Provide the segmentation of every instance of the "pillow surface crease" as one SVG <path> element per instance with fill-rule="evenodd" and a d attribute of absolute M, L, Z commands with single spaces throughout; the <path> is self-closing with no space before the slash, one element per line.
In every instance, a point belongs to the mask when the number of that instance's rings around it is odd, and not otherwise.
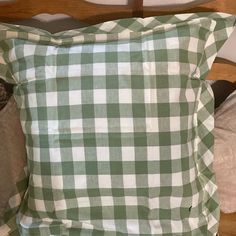
<path fill-rule="evenodd" d="M 233 30 L 236 17 L 221 13 L 199 13 L 157 17 L 125 19 L 107 22 L 90 27 L 53 34 L 39 29 L 7 24 L 0 24 L 0 77 L 6 81 L 14 84 L 14 96 L 19 109 L 22 128 L 26 139 L 29 178 L 28 187 L 22 202 L 18 201 L 19 208 L 16 215 L 9 213 L 0 231 L 7 235 L 101 235 L 105 236 L 122 235 L 215 235 L 217 231 L 219 216 L 215 179 L 212 169 L 213 153 L 213 97 L 210 87 L 204 80 L 213 62 L 217 52 Z"/>

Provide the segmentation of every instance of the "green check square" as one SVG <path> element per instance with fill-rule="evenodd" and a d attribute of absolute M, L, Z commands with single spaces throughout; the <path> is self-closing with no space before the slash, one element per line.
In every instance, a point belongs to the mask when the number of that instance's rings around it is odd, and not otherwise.
<path fill-rule="evenodd" d="M 69 120 L 70 118 L 70 107 L 68 106 L 58 106 L 58 119 L 61 120 Z"/>
<path fill-rule="evenodd" d="M 122 206 L 114 206 L 114 214 L 116 219 L 126 219 L 126 207 L 121 205 Z"/>
<path fill-rule="evenodd" d="M 119 104 L 107 104 L 107 117 L 110 118 L 116 118 L 120 117 Z"/>
<path fill-rule="evenodd" d="M 63 162 L 62 167 L 62 175 L 73 175 L 74 173 L 74 165 L 72 161 L 67 161 L 69 162 Z"/>
<path fill-rule="evenodd" d="M 48 119 L 47 115 L 47 111 L 48 112 L 46 107 L 38 107 L 38 120 L 47 120 Z"/>
<path fill-rule="evenodd" d="M 168 174 L 172 173 L 172 164 L 171 160 L 161 160 L 160 163 L 160 173 L 163 174 Z"/>
<path fill-rule="evenodd" d="M 94 118 L 95 117 L 94 110 L 94 105 L 92 104 L 82 104 L 82 117 L 86 119 L 90 118 Z"/>
<path fill-rule="evenodd" d="M 69 58 L 70 58 L 68 53 L 64 53 L 66 54 L 61 54 L 57 55 L 56 59 L 56 63 L 58 66 L 62 66 L 70 64 L 69 63 Z"/>
<path fill-rule="evenodd" d="M 161 117 L 170 117 L 170 105 L 167 103 L 161 103 L 159 104 L 158 105 L 158 116 Z"/>
<path fill-rule="evenodd" d="M 85 166 L 86 170 L 86 174 L 89 175 L 98 175 L 98 166 L 97 161 L 87 161 Z"/>
<path fill-rule="evenodd" d="M 81 58 L 81 64 L 92 64 L 93 62 L 93 54 L 91 53 L 84 53 Z"/>
<path fill-rule="evenodd" d="M 49 162 L 43 162 L 43 164 L 42 162 L 40 166 L 41 168 L 41 174 L 44 175 L 49 175 L 49 177 L 52 173 L 51 166 Z"/>
<path fill-rule="evenodd" d="M 110 164 L 110 174 L 113 175 L 123 175 L 123 165 L 121 161 L 111 161 Z"/>
<path fill-rule="evenodd" d="M 96 206 L 98 207 L 91 207 L 90 210 L 90 219 L 92 220 L 96 220 L 103 219 L 102 209 L 104 208 L 100 207 Z"/>
<path fill-rule="evenodd" d="M 92 133 L 84 133 L 83 136 L 83 143 L 84 147 L 96 147 L 96 138 L 94 134 Z"/>
<path fill-rule="evenodd" d="M 166 220 L 171 218 L 171 210 L 169 209 L 164 209 L 160 208 L 159 211 L 159 219 L 162 220 Z"/>
<path fill-rule="evenodd" d="M 135 164 L 135 173 L 138 174 L 148 174 L 148 165 L 147 161 L 136 161 Z"/>
<path fill-rule="evenodd" d="M 140 104 L 133 104 L 132 106 L 132 110 L 134 118 L 142 118 L 146 117 L 146 115 L 145 104 L 144 104 L 138 103 Z"/>
<path fill-rule="evenodd" d="M 160 132 L 159 135 L 159 145 L 162 146 L 167 146 L 171 144 L 171 132 Z"/>

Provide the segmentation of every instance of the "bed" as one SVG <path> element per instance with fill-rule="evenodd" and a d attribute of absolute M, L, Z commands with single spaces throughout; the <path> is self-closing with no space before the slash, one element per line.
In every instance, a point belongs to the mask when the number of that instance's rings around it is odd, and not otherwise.
<path fill-rule="evenodd" d="M 0 78 L 14 84 L 14 79 L 20 77 L 15 87 L 15 92 L 16 102 L 20 110 L 21 124 L 27 141 L 26 150 L 21 150 L 21 159 L 25 158 L 25 152 L 33 158 L 27 161 L 31 169 L 30 180 L 33 187 L 29 193 L 25 192 L 26 185 L 28 180 L 23 179 L 18 185 L 18 189 L 23 192 L 10 199 L 9 205 L 13 212 L 18 212 L 19 206 L 18 204 L 24 197 L 25 203 L 22 205 L 18 220 L 21 219 L 23 225 L 21 229 L 15 229 L 14 223 L 15 219 L 7 216 L 9 221 L 0 229 L 4 236 L 9 234 L 9 228 L 13 230 L 10 235 L 93 235 L 183 235 L 216 235 L 218 224 L 219 215 L 217 204 L 217 199 L 215 192 L 214 176 L 211 172 L 212 144 L 212 124 L 213 112 L 212 107 L 207 105 L 211 103 L 211 92 L 205 84 L 201 85 L 201 94 L 193 89 L 199 86 L 196 82 L 177 85 L 179 83 L 177 79 L 173 79 L 174 82 L 166 85 L 164 81 L 157 83 L 163 90 L 159 91 L 162 96 L 158 97 L 158 94 L 154 94 L 161 101 L 158 105 L 161 114 L 158 123 L 154 115 L 149 115 L 150 117 L 144 119 L 146 124 L 150 124 L 152 126 L 145 126 L 145 132 L 143 129 L 143 122 L 144 115 L 140 110 L 146 110 L 143 105 L 139 93 L 131 92 L 127 89 L 126 84 L 119 85 L 119 97 L 118 102 L 114 93 L 118 86 L 115 81 L 107 83 L 105 86 L 101 80 L 97 85 L 91 78 L 102 76 L 105 70 L 110 77 L 108 68 L 103 64 L 114 60 L 114 57 L 121 61 L 120 72 L 127 76 L 126 67 L 122 67 L 127 62 L 118 55 L 106 58 L 100 55 L 97 59 L 95 55 L 91 54 L 88 59 L 91 64 L 94 59 L 99 66 L 92 75 L 87 71 L 89 67 L 82 67 L 84 62 L 82 63 L 80 68 L 84 68 L 88 74 L 82 75 L 89 79 L 93 85 L 85 83 L 83 84 L 86 95 L 83 99 L 84 104 L 81 111 L 85 114 L 85 117 L 80 117 L 80 119 L 70 118 L 70 135 L 76 138 L 67 138 L 66 123 L 61 123 L 55 119 L 54 113 L 51 114 L 51 107 L 57 106 L 57 113 L 66 121 L 67 113 L 78 118 L 79 114 L 73 112 L 63 100 L 59 100 L 55 92 L 50 90 L 53 84 L 46 84 L 36 83 L 39 91 L 33 91 L 34 88 L 31 83 L 31 79 L 37 74 L 42 77 L 42 71 L 32 69 L 31 63 L 28 69 L 23 69 L 27 66 L 22 58 L 22 51 L 16 51 L 13 46 L 20 45 L 22 41 L 33 40 L 22 47 L 27 49 L 23 55 L 29 57 L 34 56 L 32 52 L 38 51 L 38 63 L 42 66 L 49 63 L 46 69 L 49 73 L 53 73 L 54 67 L 48 62 L 43 61 L 42 57 L 53 55 L 53 49 L 48 47 L 49 54 L 42 54 L 41 47 L 37 48 L 37 45 L 46 45 L 50 40 L 58 46 L 57 37 L 65 43 L 65 48 L 69 48 L 75 41 L 76 45 L 89 43 L 87 45 L 94 44 L 94 37 L 89 35 L 98 32 L 98 37 L 95 37 L 99 44 L 103 44 L 107 39 L 112 41 L 117 40 L 116 37 L 125 37 L 121 40 L 128 40 L 126 33 L 125 26 L 131 27 L 131 32 L 136 32 L 139 23 L 146 24 L 146 28 L 151 29 L 148 24 L 158 28 L 160 23 L 164 24 L 165 20 L 169 24 L 175 24 L 176 19 L 165 17 L 165 15 L 172 15 L 181 13 L 204 12 L 199 15 L 197 14 L 182 16 L 177 19 L 184 22 L 189 21 L 197 22 L 199 17 L 208 17 L 209 12 L 223 12 L 232 14 L 236 14 L 236 4 L 234 0 L 214 1 L 197 6 L 184 4 L 181 7 L 174 5 L 170 8 L 161 6 L 157 7 L 147 7 L 143 6 L 143 1 L 138 0 L 128 1 L 128 5 L 115 5 L 117 6 L 95 4 L 88 1 L 80 0 L 68 2 L 64 0 L 56 1 L 46 1 L 20 0 L 9 2 L 0 2 L 0 20 L 3 22 L 21 22 L 38 14 L 45 13 L 54 14 L 63 13 L 83 22 L 82 26 L 87 25 L 99 24 L 93 28 L 82 28 L 82 31 L 73 30 L 62 33 L 55 34 L 55 39 L 46 31 L 36 30 L 32 28 L 22 28 L 19 34 L 14 32 L 18 32 L 14 27 L 3 24 L 2 29 L 7 31 L 0 36 L 7 39 L 19 38 L 19 41 L 16 40 L 9 53 L 6 53 L 9 58 L 2 60 L 0 70 L 3 71 Z M 151 159 L 149 160 L 154 161 L 154 154 L 161 153 L 165 157 L 178 155 L 178 153 L 182 153 L 185 148 L 189 153 L 190 147 L 184 146 L 187 139 L 182 141 L 181 152 L 179 147 L 174 143 L 170 135 L 166 130 L 173 129 L 173 135 L 176 135 L 183 123 L 179 126 L 175 124 L 178 112 L 185 112 L 195 108 L 187 105 L 186 100 L 179 101 L 179 103 L 185 103 L 181 109 L 176 111 L 177 113 L 171 113 L 171 109 L 175 110 L 174 106 L 169 110 L 162 104 L 167 104 L 166 100 L 161 100 L 165 93 L 169 93 L 168 98 L 168 103 L 174 102 L 175 96 L 167 91 L 177 92 L 176 86 L 187 86 L 185 97 L 189 103 L 194 102 L 198 98 L 203 109 L 198 108 L 199 114 L 202 113 L 202 118 L 195 117 L 195 122 L 199 129 L 197 132 L 202 142 L 199 146 L 199 155 L 202 155 L 204 161 L 197 160 L 195 163 L 188 162 L 184 162 L 184 157 L 180 168 L 190 168 L 189 172 L 185 174 L 186 169 L 180 173 L 178 167 L 172 169 L 167 166 L 173 166 L 175 162 L 168 160 L 163 160 L 158 164 L 163 165 L 164 171 L 162 177 L 158 176 L 166 185 L 170 185 L 170 181 L 176 188 L 172 191 L 176 194 L 171 195 L 170 190 L 165 186 L 157 193 L 153 192 L 153 196 L 149 198 L 144 198 L 145 194 L 145 181 L 147 181 L 150 189 L 159 183 L 152 180 L 157 177 L 155 170 L 149 177 L 147 172 L 152 171 L 152 162 L 148 163 L 144 161 L 139 153 L 146 152 Z M 199 71 L 192 70 L 190 75 L 197 78 L 199 73 L 207 80 L 227 80 L 231 82 L 236 82 L 236 65 L 234 61 L 229 61 L 227 57 L 216 59 L 209 73 L 206 72 L 211 66 L 215 57 L 215 50 L 222 46 L 222 42 L 225 41 L 225 35 L 232 33 L 233 18 L 223 15 L 222 18 L 227 18 L 226 22 L 218 23 L 219 31 L 227 28 L 224 36 L 219 37 L 217 33 L 213 34 L 217 44 L 208 48 L 209 50 L 201 51 L 198 55 L 206 53 L 206 60 L 208 64 L 198 67 Z M 196 188 L 191 186 L 192 196 L 189 196 L 188 190 L 179 188 L 179 181 L 183 183 L 188 178 L 192 179 L 191 175 L 193 170 L 193 166 L 191 168 L 184 165 L 195 165 L 202 175 L 199 182 L 203 189 L 198 192 L 194 192 Z M 232 235 L 236 234 L 235 219 L 235 214 L 223 214 L 222 212 L 221 216 L 219 232 L 222 236 Z M 80 93 L 64 81 L 56 86 L 63 86 L 56 92 L 64 97 L 68 96 L 69 105 L 74 106 L 78 105 L 75 99 L 82 94 Z M 56 166 L 60 161 L 57 156 L 62 156 L 61 152 L 65 152 L 63 157 L 73 156 L 82 158 L 81 160 L 84 167 L 75 167 L 83 171 L 79 174 L 74 174 L 72 180 L 70 171 L 75 171 L 71 164 L 72 163 L 77 165 L 78 160 L 66 161 L 61 167 Z M 63 142 L 64 150 L 60 148 L 61 143 L 53 148 L 48 148 L 50 141 L 43 142 L 48 137 L 53 134 L 55 127 L 62 125 L 62 133 L 59 133 L 56 139 L 70 140 L 70 144 Z M 160 134 L 162 135 L 157 145 L 160 149 L 156 149 L 152 138 L 144 140 L 141 133 L 149 133 L 153 135 L 154 131 L 149 129 L 155 129 L 157 122 L 164 131 Z M 87 149 L 81 149 L 81 143 L 76 143 L 71 155 L 67 153 L 73 142 L 81 138 L 79 135 L 82 131 L 76 130 L 78 123 L 72 123 L 73 119 L 80 123 L 81 127 L 86 126 L 89 131 L 83 134 L 83 141 Z M 4 126 L 2 130 L 12 130 L 13 126 L 14 130 L 11 137 L 14 145 L 19 144 L 19 136 L 22 143 L 23 137 L 22 130 L 17 130 L 19 126 L 19 119 L 16 127 L 10 124 Z M 164 204 L 169 204 L 169 208 L 164 207 L 157 210 L 162 223 L 154 220 L 149 222 L 149 227 L 142 221 L 142 217 L 151 219 L 155 214 L 155 204 L 159 205 Z M 145 23 L 140 20 L 129 23 L 125 21 L 112 21 L 118 19 L 124 19 L 132 17 L 140 17 L 138 19 L 152 16 L 164 16 L 156 21 L 152 19 Z M 118 134 L 117 127 L 112 123 L 115 126 L 110 127 L 110 120 L 121 123 L 120 129 L 122 134 L 132 133 L 135 126 L 138 130 L 134 132 L 134 137 L 128 136 L 122 139 Z M 70 68 L 65 74 L 65 71 L 59 71 L 62 78 L 76 77 L 78 65 L 73 68 L 73 62 Z M 103 136 L 99 138 L 92 138 L 90 133 L 94 132 L 100 135 L 110 128 L 109 134 L 113 137 L 108 137 L 110 146 L 109 150 L 104 143 L 107 137 Z M 175 62 L 169 65 L 168 74 L 174 77 L 176 68 L 175 58 L 172 53 L 166 57 Z M 79 208 L 74 208 L 71 204 L 77 204 L 75 194 L 80 194 L 72 191 L 65 185 L 74 186 L 81 191 L 81 196 L 76 198 L 79 202 Z M 115 150 L 121 153 L 122 158 L 128 157 L 125 162 L 114 160 L 107 165 L 108 159 L 116 157 Z M 120 106 L 127 103 L 127 98 L 132 107 L 124 106 L 124 108 L 120 108 L 121 114 L 116 113 L 115 104 L 120 104 Z M 95 156 L 99 157 L 98 153 L 101 153 L 100 163 L 96 160 L 92 159 L 87 163 L 83 158 Z M 114 176 L 122 177 L 127 186 L 125 187 L 115 178 L 110 178 L 112 171 Z M 133 86 L 140 91 L 142 90 L 142 83 L 130 80 Z M 62 58 L 58 56 L 57 63 L 64 67 L 68 62 Z M 212 32 L 212 25 L 207 21 L 199 22 Z M 143 101 L 153 102 L 153 93 L 146 96 Z M 38 133 L 44 137 L 39 140 L 40 145 L 34 147 Z M 29 119 L 25 107 L 30 107 L 30 113 L 33 117 L 37 112 L 37 116 Z M 56 158 L 52 162 L 47 160 L 43 160 L 44 152 L 48 152 L 47 158 Z M 132 116 L 128 113 L 129 108 L 138 118 L 134 123 Z M 12 75 L 12 71 L 17 67 L 22 73 Z M 47 108 L 42 105 L 36 106 L 32 103 L 39 104 L 46 99 Z M 104 107 L 99 103 L 108 103 L 106 109 L 110 109 L 110 113 L 106 110 L 102 110 Z M 133 186 L 137 186 L 137 180 L 141 183 L 136 189 L 139 193 L 132 191 Z M 204 199 L 204 210 L 199 205 L 199 199 Z M 58 191 L 63 189 L 64 198 L 69 200 L 65 202 Z M 135 165 L 133 170 L 132 161 L 137 158 L 141 158 Z M 109 32 L 115 33 L 119 32 L 119 36 L 111 36 L 109 39 Z M 175 50 L 178 45 L 170 43 L 170 49 Z M 81 224 L 76 223 L 77 215 L 82 219 Z M 156 198 L 156 194 L 163 197 L 162 203 Z M 8 105 L 13 106 L 15 102 L 12 97 Z M 3 44 L 2 48 L 8 48 L 11 43 L 7 43 Z M 166 117 L 168 116 L 170 127 L 166 127 Z M 100 171 L 104 171 L 98 178 L 93 179 Z M 133 50 L 130 55 L 136 56 L 137 49 Z M 130 33 L 133 40 L 137 40 L 135 34 Z M 121 186 L 119 192 L 114 186 L 116 184 Z M 200 219 L 197 215 L 202 215 L 200 210 L 206 211 Z M 11 70 L 6 69 L 5 64 L 10 64 Z M 131 66 L 127 68 L 132 71 L 138 69 Z M 52 127 L 50 129 L 46 128 L 44 121 Z M 38 176 L 44 171 L 45 179 Z M 66 94 L 65 87 L 68 86 L 70 93 Z M 220 16 L 212 14 L 215 21 Z M 187 219 L 188 223 L 179 220 L 179 216 L 182 219 Z M 14 64 L 18 57 L 21 64 Z M 99 190 L 94 187 L 97 183 L 101 187 Z M 209 223 L 207 226 L 202 223 L 204 219 Z M 92 48 L 80 49 L 79 47 L 75 50 L 89 50 Z M 92 190 L 87 184 L 88 181 L 93 186 Z M 34 119 L 43 121 L 34 124 Z M 135 214 L 142 216 L 141 218 L 134 218 Z M 17 165 L 23 170 L 22 162 Z M 87 51 L 83 52 L 84 57 L 88 56 Z M 86 198 L 86 191 L 88 191 L 90 198 Z M 37 222 L 37 219 L 44 219 L 44 222 Z M 181 30 L 176 34 L 185 35 Z M 184 134 L 186 127 L 181 130 L 184 138 Z M 114 219 L 109 219 L 110 214 L 114 215 Z M 110 25 L 102 22 L 110 20 Z M 172 28 L 168 25 L 166 34 L 168 35 L 168 30 Z M 101 48 L 97 48 L 97 52 L 101 54 Z M 29 77 L 29 81 L 25 81 L 23 77 Z M 90 93 L 95 88 L 100 91 Z M 108 91 L 106 96 L 103 94 L 106 88 Z M 93 98 L 94 105 L 92 108 L 91 95 Z M 110 194 L 108 190 L 112 190 L 112 185 L 114 193 Z M 101 111 L 95 109 L 99 104 Z M 107 84 L 112 85 L 110 93 L 108 93 L 110 88 Z M 16 115 L 15 107 L 11 112 Z M 181 211 L 173 210 L 180 208 L 177 206 L 181 206 Z M 162 63 L 159 58 L 155 63 Z M 13 150 L 12 156 L 18 155 Z M 129 46 L 121 49 L 127 51 Z M 106 117 L 102 116 L 103 112 L 107 113 Z M 95 154 L 93 147 L 96 147 L 97 153 Z M 183 191 L 183 195 L 180 199 L 180 192 Z M 72 41 L 68 40 L 70 36 L 74 39 Z M 160 75 L 164 76 L 164 68 Z M 96 125 L 91 124 L 93 118 Z M 135 194 L 139 195 L 139 198 L 134 198 Z M 42 93 L 45 97 L 38 98 Z M 172 146 L 171 153 L 167 150 Z M 89 123 L 83 123 L 83 118 Z M 122 200 L 122 190 L 125 197 Z M 95 131 L 89 130 L 94 126 Z M 26 144 L 20 143 L 21 148 Z M 175 117 L 175 120 L 171 119 L 171 115 Z M 50 208 L 52 201 L 54 208 Z M 189 115 L 184 113 L 183 118 Z M 209 120 L 204 117 L 209 115 Z M 193 51 L 199 50 L 193 47 Z M 100 60 L 106 61 L 100 64 Z M 146 87 L 150 90 L 154 87 Z M 91 113 L 91 109 L 95 111 L 95 113 Z M 14 138 L 14 132 L 18 133 Z M 134 145 L 135 149 L 131 149 L 132 145 Z M 66 177 L 63 176 L 60 171 L 64 173 Z M 139 179 L 135 179 L 139 177 L 133 177 L 141 175 Z M 31 205 L 27 211 L 27 205 Z M 86 152 L 82 155 L 77 153 Z M 134 143 L 128 142 L 132 139 Z M 62 223 L 58 224 L 60 218 Z M 197 221 L 191 220 L 192 219 L 199 219 Z M 149 65 L 144 63 L 144 67 Z M 183 66 L 183 70 L 188 67 Z M 143 72 L 145 77 L 147 72 Z M 234 87 L 233 83 L 231 83 L 231 87 Z M 23 89 L 18 89 L 21 85 Z M 62 111 L 60 107 L 65 107 Z M 46 118 L 42 114 L 46 113 Z M 100 117 L 95 117 L 97 113 Z M 28 174 L 26 169 L 24 174 Z M 54 171 L 54 176 L 50 173 Z M 51 191 L 51 189 L 56 189 L 56 191 Z M 94 199 L 91 203 L 89 199 Z M 172 231 L 167 231 L 169 227 Z M 196 92 L 193 94 L 191 89 Z M 36 221 L 31 222 L 32 218 Z M 1 52 L 5 55 L 3 49 Z M 95 142 L 101 142 L 99 145 Z M 129 211 L 132 216 L 129 217 Z M 27 217 L 23 216 L 25 212 Z M 150 208 L 148 211 L 147 204 Z M 195 1 L 199 3 L 203 1 Z M 163 58 L 167 55 L 163 54 Z M 72 83 L 74 87 L 77 85 Z M 25 88 L 23 84 L 27 84 Z M 109 102 L 107 99 L 109 94 Z M 206 111 L 203 107 L 207 107 Z M 188 119 L 184 121 L 188 123 Z M 109 208 L 113 213 L 109 212 Z M 152 69 L 154 64 L 151 64 Z M 10 91 L 13 88 L 9 87 Z M 16 175 L 21 175 L 21 172 Z M 98 191 L 103 191 L 102 194 Z M 172 221 L 168 222 L 169 218 Z M 112 52 L 113 48 L 108 54 Z M 35 46 L 32 42 L 36 43 Z M 86 175 L 90 176 L 89 179 Z M 92 221 L 87 217 L 89 216 Z M 9 177 L 15 173 L 9 175 Z"/>

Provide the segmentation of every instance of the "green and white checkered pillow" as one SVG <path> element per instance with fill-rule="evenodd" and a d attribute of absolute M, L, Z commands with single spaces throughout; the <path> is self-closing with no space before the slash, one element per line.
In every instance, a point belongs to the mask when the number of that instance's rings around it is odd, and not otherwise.
<path fill-rule="evenodd" d="M 24 192 L 25 181 L 20 183 L 20 192 L 9 200 L 9 211 L 0 229 L 1 235 L 79 235 L 83 236 L 160 235 L 215 235 L 217 231 L 219 212 L 214 175 L 212 171 L 213 125 L 213 94 L 204 80 L 218 51 L 233 30 L 236 17 L 221 13 L 201 13 L 158 17 L 125 19 L 108 22 L 86 28 L 53 34 L 28 27 L 0 24 L 0 77 L 8 82 L 15 84 L 14 95 L 20 110 L 22 127 L 26 138 L 29 180 L 27 191 Z"/>

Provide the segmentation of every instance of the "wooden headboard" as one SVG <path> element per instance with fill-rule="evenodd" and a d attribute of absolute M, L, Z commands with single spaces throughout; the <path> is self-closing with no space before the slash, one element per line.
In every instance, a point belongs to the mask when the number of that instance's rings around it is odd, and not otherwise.
<path fill-rule="evenodd" d="M 28 19 L 35 15 L 42 13 L 47 13 L 51 14 L 62 13 L 66 14 L 74 18 L 90 24 L 93 24 L 113 19 L 133 17 L 144 17 L 158 15 L 194 12 L 210 11 L 227 12 L 227 13 L 236 14 L 236 0 L 215 0 L 197 7 L 188 9 L 184 8 L 166 9 L 159 9 L 156 7 L 143 7 L 143 0 L 128 0 L 129 4 L 124 6 L 114 6 L 93 4 L 84 0 L 16 0 L 9 2 L 0 2 L 0 21 L 4 22 L 8 22 L 25 19 Z M 212 69 L 209 74 L 208 79 L 218 80 L 221 79 L 232 81 L 236 81 L 236 63 L 231 62 L 221 59 L 217 59 L 214 64 Z"/>

